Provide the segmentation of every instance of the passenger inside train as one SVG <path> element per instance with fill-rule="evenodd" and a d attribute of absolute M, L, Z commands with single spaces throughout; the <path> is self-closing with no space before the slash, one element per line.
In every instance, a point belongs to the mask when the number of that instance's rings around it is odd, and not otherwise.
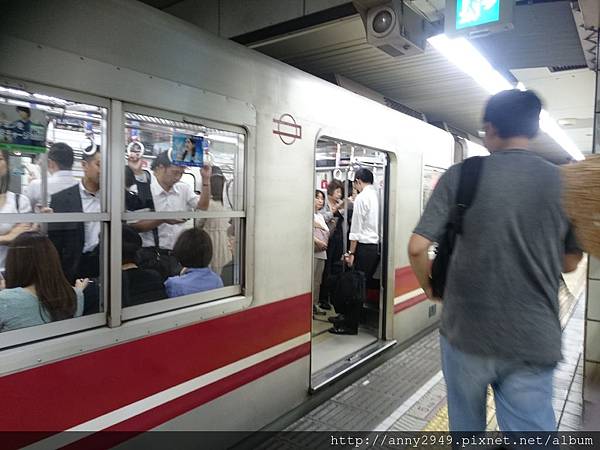
<path fill-rule="evenodd" d="M 10 181 L 10 160 L 8 151 L 0 151 L 0 213 L 26 213 L 31 211 L 31 207 L 27 198 L 25 198 L 20 194 L 9 191 Z M 22 233 L 33 229 L 32 225 L 27 223 L 19 223 L 15 224 L 0 224 L 0 271 L 4 271 L 7 252 L 7 245 Z"/>
<path fill-rule="evenodd" d="M 326 314 L 325 310 L 321 308 L 318 304 L 321 282 L 327 258 L 327 251 L 330 231 L 323 216 L 320 211 L 324 208 L 325 197 L 322 191 L 317 189 L 315 192 L 314 209 L 313 238 L 314 242 L 314 264 L 313 287 L 313 315 L 317 316 Z"/>
<path fill-rule="evenodd" d="M 6 275 L 3 281 L 4 288 L 0 293 L 0 332 L 38 325 L 50 322 L 81 316 L 83 312 L 83 291 L 88 283 L 88 279 L 76 279 L 72 286 L 65 277 L 57 251 L 51 241 L 42 233 L 35 231 L 25 231 L 18 236 L 10 243 L 6 260 Z"/>
<path fill-rule="evenodd" d="M 122 229 L 122 268 L 123 272 L 122 281 L 122 302 L 125 307 L 161 300 L 167 298 L 167 296 L 163 282 L 159 273 L 153 270 L 140 268 L 138 265 L 138 254 L 142 247 L 142 240 L 139 234 L 130 226 L 124 225 Z"/>
<path fill-rule="evenodd" d="M 1 140 L 4 146 L 0 156 L 0 213 L 22 214 L 47 213 L 46 218 L 0 223 L 0 272 L 6 280 L 0 317 L 0 331 L 9 331 L 59 320 L 105 313 L 109 296 L 108 284 L 110 247 L 104 240 L 108 230 L 106 196 L 106 156 L 101 149 L 106 135 L 104 119 L 107 109 L 17 90 L 3 90 L 1 99 L 13 107 L 2 106 Z M 142 307 L 151 303 L 170 302 L 164 283 L 169 276 L 170 296 L 219 290 L 225 285 L 232 288 L 228 295 L 239 291 L 241 280 L 243 229 L 243 134 L 128 113 L 124 127 L 128 144 L 124 146 L 124 212 L 138 217 L 125 218 L 120 238 L 122 242 L 121 307 L 137 309 L 135 314 L 144 314 Z M 4 265 L 10 245 L 26 233 L 36 231 L 51 244 L 59 262 L 60 276 L 77 289 L 77 308 L 72 312 L 68 303 L 57 301 L 54 291 L 48 291 L 48 276 L 42 276 L 31 289 L 12 272 Z M 189 134 L 202 143 L 203 165 L 172 165 L 170 152 L 174 135 Z M 26 103 L 36 138 L 45 134 L 46 140 L 37 140 L 26 145 L 15 141 L 15 124 L 19 119 Z M 188 290 L 175 288 L 202 271 L 208 271 L 210 281 Z M 177 257 L 174 247 L 177 238 L 186 230 L 190 231 L 182 239 L 181 250 Z M 34 319 L 27 308 L 41 304 L 43 313 Z M 195 211 L 210 211 L 211 217 L 200 218 Z M 171 211 L 176 217 L 164 218 L 164 213 Z M 219 298 L 219 294 L 210 294 L 209 298 Z"/>
<path fill-rule="evenodd" d="M 223 287 L 223 282 L 220 276 L 215 273 L 209 266 L 213 255 L 213 249 L 211 239 L 207 232 L 203 230 L 195 228 L 191 228 L 182 232 L 177 239 L 173 249 L 173 253 L 178 262 L 183 267 L 179 275 L 169 277 L 165 282 L 166 293 L 170 297 L 177 297 L 219 288 Z"/>
<path fill-rule="evenodd" d="M 47 170 L 48 174 L 46 191 L 47 195 L 46 203 L 42 203 L 41 193 L 42 187 L 40 178 L 32 180 L 29 184 L 25 186 L 24 195 L 30 199 L 32 210 L 39 211 L 42 207 L 50 205 L 51 195 L 79 183 L 73 174 L 74 154 L 73 149 L 67 144 L 62 142 L 58 142 L 51 145 L 47 155 Z"/>

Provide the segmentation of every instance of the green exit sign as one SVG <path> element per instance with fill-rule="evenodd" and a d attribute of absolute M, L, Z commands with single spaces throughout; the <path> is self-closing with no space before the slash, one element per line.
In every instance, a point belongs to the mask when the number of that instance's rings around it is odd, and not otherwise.
<path fill-rule="evenodd" d="M 456 29 L 463 29 L 475 26 L 500 21 L 500 0 L 458 0 L 456 6 Z"/>
<path fill-rule="evenodd" d="M 446 0 L 445 19 L 444 33 L 450 37 L 464 36 L 470 38 L 475 38 L 513 29 L 514 8 L 515 0 Z"/>

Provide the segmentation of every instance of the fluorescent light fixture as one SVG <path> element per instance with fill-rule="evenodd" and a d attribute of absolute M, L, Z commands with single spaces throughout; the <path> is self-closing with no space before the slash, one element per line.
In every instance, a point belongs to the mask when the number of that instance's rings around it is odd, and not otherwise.
<path fill-rule="evenodd" d="M 475 48 L 466 38 L 449 39 L 445 34 L 440 34 L 429 38 L 428 42 L 441 53 L 451 62 L 470 76 L 488 92 L 493 95 L 503 90 L 512 89 L 512 84 L 508 81 L 498 72 L 490 64 Z"/>
<path fill-rule="evenodd" d="M 510 82 L 494 69 L 484 56 L 480 54 L 468 40 L 464 38 L 449 39 L 444 33 L 430 38 L 427 41 L 451 62 L 472 78 L 490 94 L 493 95 L 501 91 L 515 88 Z M 586 159 L 583 154 L 545 109 L 541 111 L 540 118 L 540 128 L 576 160 Z M 524 84 L 520 82 L 516 85 L 516 89 L 525 90 Z"/>
<path fill-rule="evenodd" d="M 546 110 L 542 110 L 540 114 L 540 128 L 562 147 L 576 160 L 582 160 L 586 158 L 569 137 L 566 133 L 550 115 Z"/>

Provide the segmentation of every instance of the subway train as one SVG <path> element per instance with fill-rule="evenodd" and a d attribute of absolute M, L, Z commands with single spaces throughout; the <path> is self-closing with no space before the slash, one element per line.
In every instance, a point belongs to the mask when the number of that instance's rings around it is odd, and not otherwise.
<path fill-rule="evenodd" d="M 450 133 L 204 31 L 146 5 L 124 0 L 66 0 L 57 2 L 14 2 L 4 5 L 0 44 L 0 110 L 7 124 L 16 106 L 28 107 L 45 129 L 45 143 L 68 141 L 76 152 L 75 175 L 81 177 L 81 156 L 91 140 L 101 152 L 101 211 L 42 214 L 33 206 L 33 212 L 0 213 L 0 223 L 37 223 L 42 230 L 54 222 L 100 222 L 100 307 L 80 317 L 0 333 L 0 429 L 14 432 L 10 446 L 88 444 L 103 431 L 130 431 L 108 435 L 110 446 L 146 430 L 258 430 L 304 402 L 315 392 L 348 373 L 368 359 L 437 325 L 441 309 L 427 300 L 409 266 L 405 247 L 438 176 L 457 159 L 455 139 Z M 380 199 L 380 264 L 363 309 L 361 329 L 357 335 L 337 336 L 329 333 L 328 315 L 312 318 L 313 256 L 313 219 L 315 188 L 325 191 L 334 178 L 345 184 L 346 209 L 353 172 L 360 167 L 372 169 Z M 234 227 L 234 276 L 224 287 L 207 292 L 126 307 L 122 301 L 122 222 L 146 219 L 186 220 L 190 227 L 204 220 L 221 219 Z M 139 142 L 145 164 L 150 165 L 161 151 L 171 151 L 177 135 L 192 136 L 206 147 L 205 161 L 221 167 L 225 179 L 223 209 L 170 212 L 126 211 L 123 198 L 125 164 L 133 142 Z M 28 171 L 41 166 L 42 180 L 47 166 L 43 145 L 35 151 L 11 151 L 11 191 L 26 192 Z M 182 180 L 197 192 L 203 189 L 199 167 L 188 167 Z"/>

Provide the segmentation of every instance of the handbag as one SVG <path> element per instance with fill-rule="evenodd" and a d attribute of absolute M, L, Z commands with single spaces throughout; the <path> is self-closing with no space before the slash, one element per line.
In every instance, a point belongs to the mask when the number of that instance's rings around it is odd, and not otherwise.
<path fill-rule="evenodd" d="M 451 209 L 449 219 L 446 224 L 443 236 L 439 241 L 436 250 L 436 255 L 432 264 L 430 278 L 432 293 L 435 298 L 443 298 L 450 261 L 457 237 L 462 234 L 463 219 L 467 210 L 471 205 L 475 196 L 480 176 L 483 157 L 473 157 L 465 160 L 462 164 L 457 195 L 455 203 Z"/>

